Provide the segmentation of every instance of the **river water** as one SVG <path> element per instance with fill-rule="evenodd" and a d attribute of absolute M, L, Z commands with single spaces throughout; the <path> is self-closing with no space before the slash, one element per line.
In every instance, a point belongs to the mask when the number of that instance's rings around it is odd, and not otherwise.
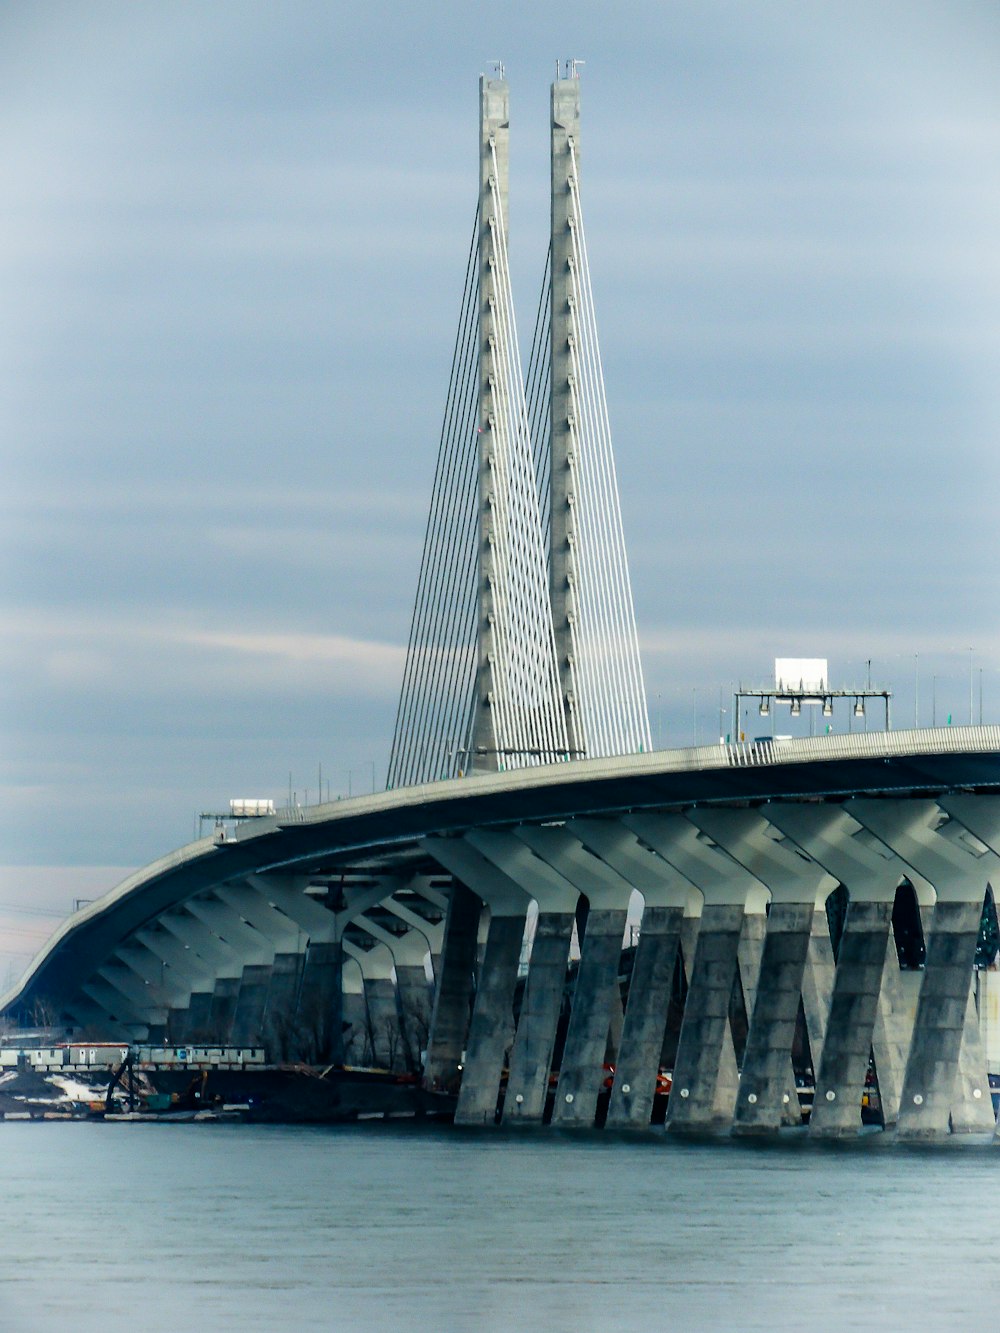
<path fill-rule="evenodd" d="M 634 1144 L 602 1136 L 467 1134 L 445 1128 L 366 1126 L 329 1128 L 10 1122 L 0 1126 L 0 1330 L 11 1333 L 134 1328 L 145 1330 L 359 1330 L 856 1329 L 993 1328 L 1000 1318 L 1000 1149 L 962 1142 L 931 1149 L 901 1149 L 872 1136 L 847 1146 L 817 1147 L 792 1134 L 775 1144 L 687 1143 L 657 1136 Z"/>

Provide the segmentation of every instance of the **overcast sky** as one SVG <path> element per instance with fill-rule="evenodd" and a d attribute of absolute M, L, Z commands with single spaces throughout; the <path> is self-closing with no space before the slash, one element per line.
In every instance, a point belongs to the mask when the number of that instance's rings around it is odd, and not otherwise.
<path fill-rule="evenodd" d="M 505 60 L 512 98 L 511 251 L 523 337 L 529 335 L 548 235 L 548 87 L 557 57 L 582 57 L 582 179 L 593 276 L 654 735 L 666 746 L 718 737 L 720 687 L 767 680 L 775 655 L 829 657 L 834 684 L 872 676 L 895 689 L 898 723 L 911 725 L 918 672 L 921 721 L 968 721 L 970 650 L 977 721 L 981 674 L 985 721 L 1000 721 L 1000 618 L 997 613 L 1000 343 L 1000 7 L 992 0 L 585 4 L 267 4 L 9 4 L 0 9 L 0 446 L 3 450 L 0 863 L 86 868 L 85 889 L 191 839 L 194 814 L 240 796 L 316 796 L 318 765 L 336 793 L 383 782 L 476 192 L 477 78 L 497 56 Z M 7 870 L 0 882 L 0 949 L 25 953 L 36 912 L 69 907 L 69 877 Z"/>

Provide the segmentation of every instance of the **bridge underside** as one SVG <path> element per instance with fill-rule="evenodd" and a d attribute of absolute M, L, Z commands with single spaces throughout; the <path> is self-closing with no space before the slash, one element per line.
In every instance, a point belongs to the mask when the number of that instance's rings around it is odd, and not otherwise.
<path fill-rule="evenodd" d="M 670 1132 L 772 1133 L 802 1121 L 798 1086 L 815 1085 L 811 1135 L 856 1134 L 865 1115 L 906 1138 L 995 1129 L 977 1002 L 983 989 L 975 971 L 981 920 L 1000 878 L 1000 727 L 856 736 L 634 756 L 456 780 L 246 822 L 227 841 L 202 840 L 155 863 L 67 921 L 0 1007 L 6 1017 L 106 1038 L 267 1046 L 270 1058 L 421 1070 L 428 1085 L 457 1091 L 459 1122 L 643 1128 L 663 1117 L 665 1074 L 673 1077 L 664 1120 Z"/>

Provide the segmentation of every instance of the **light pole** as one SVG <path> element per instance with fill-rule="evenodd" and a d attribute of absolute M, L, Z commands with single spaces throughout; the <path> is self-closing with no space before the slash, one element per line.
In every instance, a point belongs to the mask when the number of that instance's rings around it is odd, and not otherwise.
<path fill-rule="evenodd" d="M 969 725 L 973 725 L 974 720 L 973 705 L 973 648 L 969 647 L 970 661 L 969 688 Z"/>
<path fill-rule="evenodd" d="M 914 703 L 914 729 L 919 728 L 919 653 L 914 654 L 915 662 Z"/>

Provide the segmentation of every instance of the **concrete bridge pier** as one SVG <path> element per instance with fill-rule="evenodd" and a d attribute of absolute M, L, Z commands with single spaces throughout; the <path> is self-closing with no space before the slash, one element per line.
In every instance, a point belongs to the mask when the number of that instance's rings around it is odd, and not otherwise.
<path fill-rule="evenodd" d="M 595 1124 L 598 1100 L 603 1085 L 605 1057 L 612 1033 L 618 1038 L 622 1027 L 622 1005 L 618 980 L 627 914 L 634 886 L 611 865 L 593 855 L 573 832 L 562 826 L 523 827 L 517 831 L 519 838 L 588 900 L 589 908 L 560 1067 L 551 1123 L 564 1127 L 590 1128 Z"/>
<path fill-rule="evenodd" d="M 802 1123 L 791 1061 L 804 975 L 816 911 L 838 882 L 799 849 L 787 843 L 783 834 L 756 810 L 696 808 L 686 816 L 770 892 L 770 912 L 767 916 L 756 986 L 744 983 L 750 1022 L 732 1128 L 736 1134 L 777 1133 L 783 1122 Z M 764 916 L 747 911 L 745 920 L 763 922 Z"/>
<path fill-rule="evenodd" d="M 513 834 L 480 829 L 466 833 L 465 838 L 512 883 L 538 903 L 538 913 L 520 1011 L 510 1056 L 508 1083 L 502 1111 L 503 1124 L 541 1124 L 545 1110 L 551 1066 L 565 986 L 575 911 L 579 896 L 575 887 Z"/>
<path fill-rule="evenodd" d="M 422 845 L 446 870 L 489 906 L 489 922 L 465 1052 L 455 1123 L 461 1125 L 495 1125 L 502 1077 L 514 1036 L 513 1007 L 529 897 L 524 890 L 465 838 L 427 838 Z M 466 903 L 461 952 L 475 956 L 478 936 L 472 935 L 472 921 L 477 918 L 470 905 Z"/>
<path fill-rule="evenodd" d="M 825 902 L 816 904 L 813 920 L 802 987 L 802 1003 L 814 1079 L 822 1060 L 831 1005 L 836 965 L 833 955 L 829 923 Z"/>
<path fill-rule="evenodd" d="M 396 1015 L 401 1045 L 400 1055 L 408 1072 L 420 1072 L 420 1053 L 425 1043 L 429 1018 L 429 990 L 424 961 L 430 951 L 426 935 L 415 929 L 409 929 L 398 935 L 393 934 L 365 915 L 358 915 L 353 924 L 389 950 L 395 974 L 394 1004 L 398 999 Z"/>
<path fill-rule="evenodd" d="M 157 926 L 144 928 L 136 932 L 136 939 L 164 964 L 180 976 L 185 977 L 190 988 L 186 1006 L 172 1006 L 167 1019 L 167 1042 L 178 1045 L 186 1045 L 193 1040 L 192 1033 L 199 1038 L 204 1037 L 209 1030 L 212 997 L 216 978 L 216 971 L 210 964 L 199 958 L 197 951 L 185 946 L 178 938 L 166 929 L 161 921 Z"/>
<path fill-rule="evenodd" d="M 457 1092 L 460 1085 L 473 999 L 482 904 L 479 898 L 462 883 L 455 882 L 447 914 L 440 960 L 436 972 L 436 981 L 424 1073 L 424 1087 Z"/>
<path fill-rule="evenodd" d="M 97 971 L 96 978 L 117 993 L 120 998 L 117 1012 L 122 1013 L 129 1011 L 142 1023 L 144 1031 L 137 1031 L 135 1035 L 159 1045 L 165 1038 L 167 1019 L 169 1010 L 161 989 L 150 986 L 117 954 Z"/>
<path fill-rule="evenodd" d="M 360 964 L 349 954 L 342 950 L 342 999 L 344 1063 L 349 1066 L 368 1066 L 374 1062 L 367 1008 L 364 993 L 364 984 Z"/>
<path fill-rule="evenodd" d="M 650 1125 L 685 907 L 692 894 L 700 897 L 692 884 L 617 821 L 586 819 L 571 821 L 569 831 L 643 896 L 644 904 L 608 1110 L 607 1125 L 612 1128 L 647 1129 Z"/>
<path fill-rule="evenodd" d="M 1000 798 L 983 796 L 971 797 L 965 793 L 939 798 L 939 804 L 946 813 L 957 821 L 996 856 L 1000 859 Z M 982 1048 L 978 1013 L 975 1002 L 975 986 L 971 992 L 960 1058 L 965 1079 L 975 1079 L 979 1071 L 985 1064 L 985 1053 Z M 994 870 L 989 870 L 989 880 L 996 902 L 1000 888 L 1000 875 Z M 996 1135 L 1000 1140 L 1000 1115 L 996 1119 Z M 973 1081 L 973 1095 L 976 1085 Z"/>
<path fill-rule="evenodd" d="M 197 957 L 199 970 L 203 965 L 214 980 L 206 1003 L 199 1000 L 195 1013 L 189 1013 L 187 1040 L 228 1044 L 232 1039 L 233 1024 L 242 983 L 245 960 L 235 947 L 222 938 L 201 919 L 188 910 L 181 909 L 164 914 L 160 921 L 166 935 L 176 941 L 181 954 Z M 255 952 L 250 956 L 254 960 L 267 957 L 263 942 L 252 933 L 251 938 Z M 165 940 L 159 947 L 168 948 Z"/>
<path fill-rule="evenodd" d="M 704 1132 L 730 1129 L 738 1090 L 736 1068 L 724 1060 L 728 1039 L 731 1047 L 730 1003 L 738 966 L 739 943 L 747 897 L 755 891 L 763 902 L 767 893 L 762 884 L 680 814 L 642 814 L 627 815 L 623 822 L 701 892 L 704 901 L 668 1105 L 666 1129 L 671 1132 Z"/>
<path fill-rule="evenodd" d="M 264 1016 L 274 957 L 273 947 L 261 933 L 252 927 L 227 903 L 214 896 L 206 896 L 189 900 L 186 910 L 201 923 L 207 934 L 225 940 L 244 961 L 232 1013 L 232 1024 L 228 1039 L 235 1045 L 255 1046 L 263 1044 Z M 216 1003 L 213 1007 L 213 1022 L 218 1018 L 221 1026 L 232 999 L 224 985 L 221 991 L 217 983 Z"/>
<path fill-rule="evenodd" d="M 840 807 L 793 803 L 774 803 L 768 816 L 806 853 L 847 887 L 850 897 L 844 930 L 840 943 L 822 1052 L 814 1067 L 817 1080 L 809 1133 L 816 1137 L 854 1136 L 861 1131 L 861 1101 L 874 1048 L 886 1122 L 892 1125 L 898 1112 L 899 1074 L 907 1046 L 898 1026 L 900 1004 L 897 960 L 891 932 L 891 919 L 896 887 L 907 867 Z"/>
<path fill-rule="evenodd" d="M 348 940 L 343 940 L 343 952 L 357 963 L 361 971 L 363 996 L 367 1014 L 367 1028 L 372 1054 L 372 1063 L 378 1068 L 400 1071 L 404 1068 L 402 1053 L 402 1038 L 398 1011 L 396 987 L 393 978 L 393 957 L 388 948 L 380 943 L 369 949 L 362 948 Z"/>
<path fill-rule="evenodd" d="M 295 1019 L 304 954 L 308 937 L 299 924 L 272 904 L 266 885 L 258 876 L 255 881 L 221 886 L 217 896 L 268 942 L 273 954 L 266 982 L 266 993 L 261 1028 L 269 1059 L 276 1061 L 288 1060 L 296 1057 Z"/>
<path fill-rule="evenodd" d="M 766 902 L 762 902 L 758 893 L 748 897 L 741 928 L 737 957 L 738 970 L 747 1019 L 748 1037 L 754 1010 L 765 952 L 765 944 L 770 922 Z M 801 1117 L 791 1056 L 790 1053 L 782 1100 L 782 1123 L 790 1125 L 801 1124 Z M 736 1062 L 740 1072 L 745 1067 L 746 1053 L 745 1048 L 741 1059 Z M 733 1059 L 737 1059 L 734 1046 Z M 742 1078 L 742 1071 L 736 1076 Z"/>
<path fill-rule="evenodd" d="M 935 801 L 855 799 L 845 803 L 845 810 L 933 886 L 937 899 L 904 1082 L 897 1131 L 899 1138 L 938 1138 L 950 1133 L 992 1130 L 995 1125 L 984 1059 L 979 1069 L 961 1069 L 961 1051 L 969 1021 L 969 1004 L 982 904 L 988 880 L 1000 867 L 1000 858 Z"/>

